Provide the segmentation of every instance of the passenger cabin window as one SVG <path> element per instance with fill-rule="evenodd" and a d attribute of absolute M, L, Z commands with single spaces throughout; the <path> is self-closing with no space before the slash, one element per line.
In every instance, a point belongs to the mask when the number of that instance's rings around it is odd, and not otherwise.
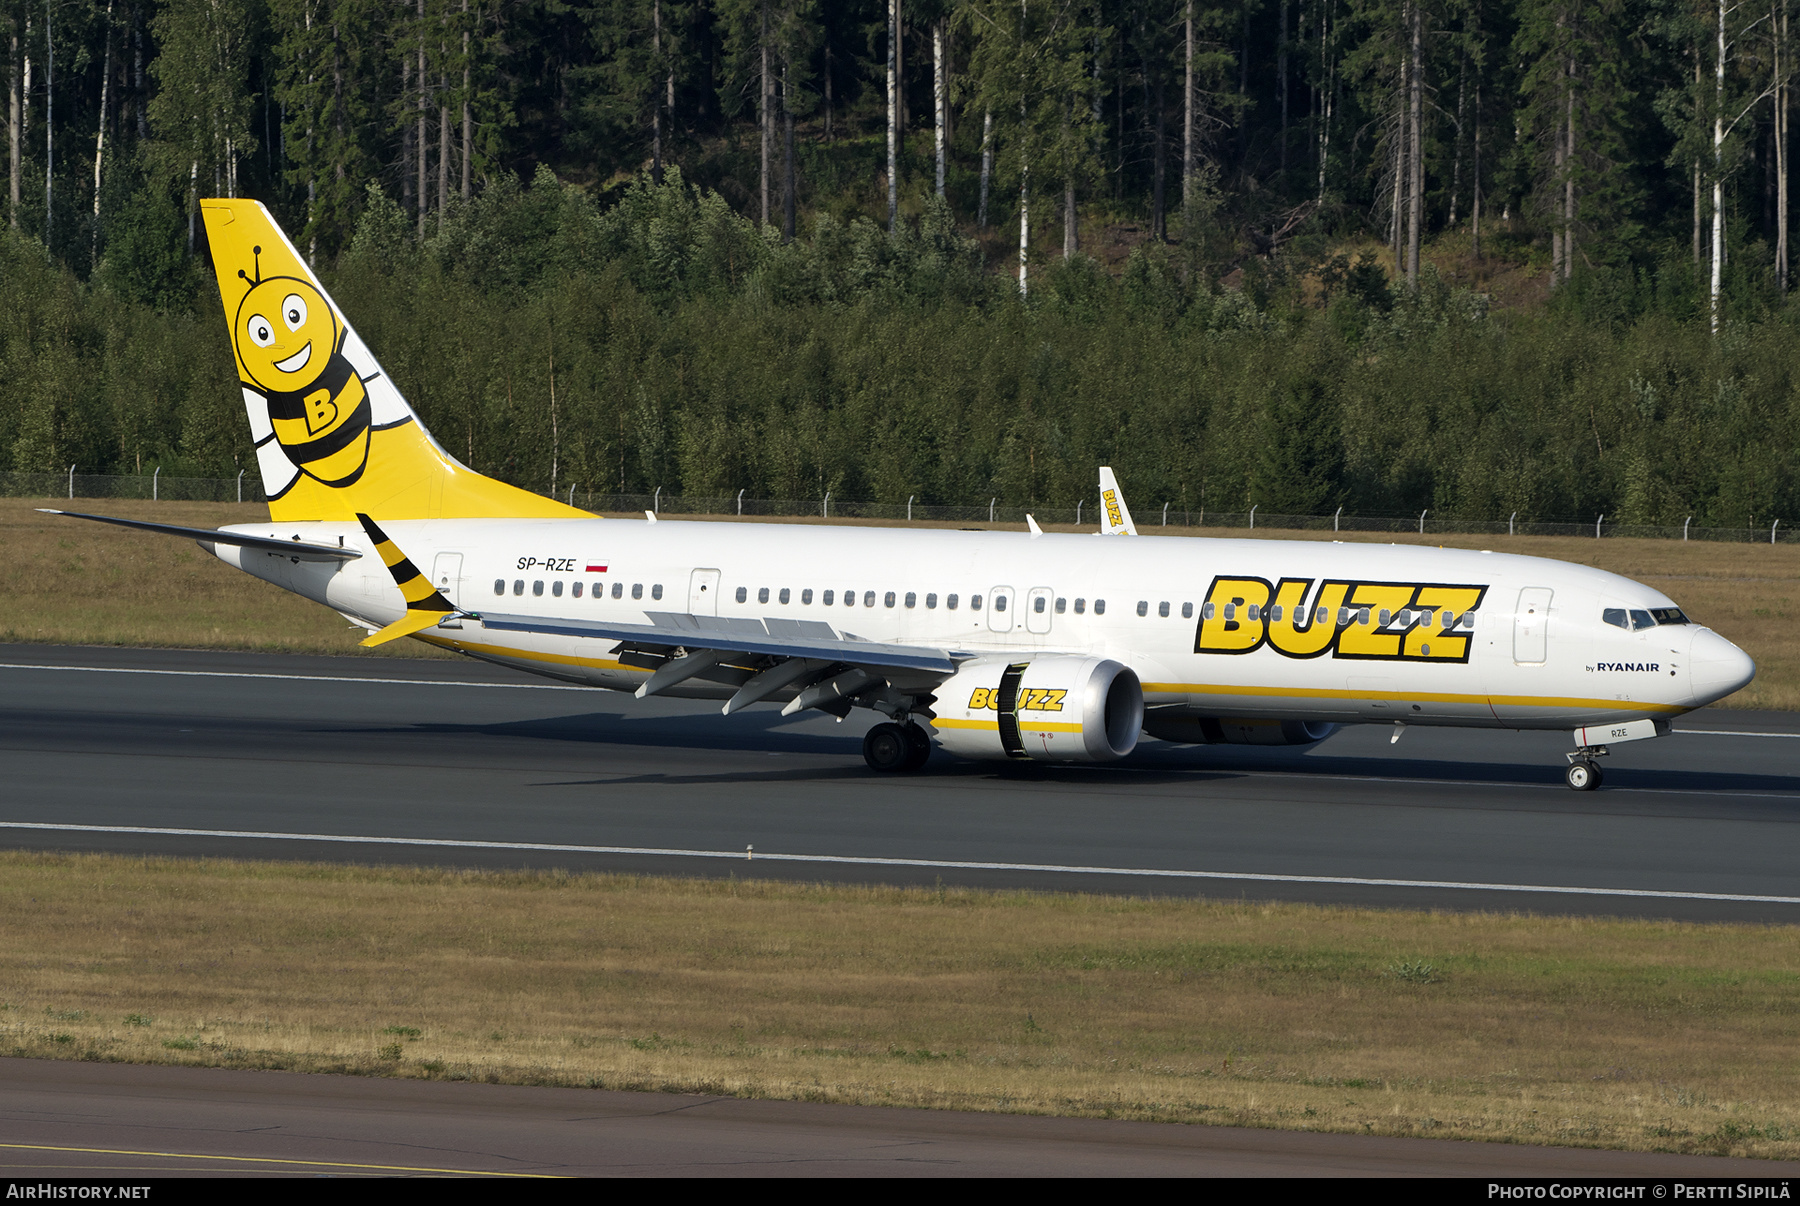
<path fill-rule="evenodd" d="M 978 594 L 970 595 L 969 604 L 971 610 L 980 610 L 982 603 L 982 596 Z"/>
<path fill-rule="evenodd" d="M 654 584 L 651 593 L 653 599 L 660 600 L 663 596 L 663 588 L 661 584 Z"/>
<path fill-rule="evenodd" d="M 892 591 L 887 591 L 884 596 L 884 606 L 891 609 L 896 606 L 896 593 Z"/>
<path fill-rule="evenodd" d="M 555 597 L 561 597 L 563 594 L 563 589 L 564 585 L 562 580 L 557 580 L 552 583 L 551 593 Z"/>
<path fill-rule="evenodd" d="M 959 596 L 954 593 L 946 595 L 945 605 L 947 610 L 955 610 L 958 608 Z"/>
<path fill-rule="evenodd" d="M 917 604 L 917 596 L 915 592 L 907 592 L 905 596 L 905 607 L 909 609 L 915 608 Z"/>
<path fill-rule="evenodd" d="M 876 592 L 872 591 L 864 591 L 863 607 L 871 608 L 875 606 Z"/>
<path fill-rule="evenodd" d="M 539 597 L 543 595 L 544 591 L 544 584 L 543 580 L 534 580 L 532 584 L 532 593 L 534 597 Z"/>
<path fill-rule="evenodd" d="M 513 593 L 515 597 L 524 594 L 525 584 L 523 580 L 515 580 L 513 584 Z"/>
<path fill-rule="evenodd" d="M 1082 597 L 1077 597 L 1074 602 L 1074 610 L 1077 615 L 1084 614 L 1086 610 L 1086 600 Z"/>
<path fill-rule="evenodd" d="M 1193 614 L 1193 604 L 1190 602 L 1183 602 L 1181 612 L 1182 618 L 1187 619 L 1192 618 Z M 1279 608 L 1277 608 L 1274 618 L 1279 620 Z"/>
<path fill-rule="evenodd" d="M 1054 609 L 1056 614 L 1065 614 L 1067 601 L 1065 597 L 1058 597 L 1055 601 L 1055 607 Z"/>
<path fill-rule="evenodd" d="M 1167 601 L 1160 601 L 1158 607 L 1158 613 L 1160 618 L 1167 618 L 1171 615 L 1170 603 Z M 1252 604 L 1250 618 L 1255 620 L 1255 608 Z"/>
<path fill-rule="evenodd" d="M 1148 612 L 1148 602 L 1144 600 L 1140 600 L 1137 604 L 1136 609 L 1136 614 L 1141 617 L 1147 616 Z M 1227 617 L 1230 618 L 1232 611 L 1231 605 L 1227 605 Z"/>
<path fill-rule="evenodd" d="M 643 587 L 641 583 L 634 583 L 631 588 L 631 596 L 633 600 L 641 600 L 643 596 Z"/>
<path fill-rule="evenodd" d="M 504 579 L 497 579 L 494 584 L 494 594 L 497 596 L 503 596 L 505 592 L 505 583 Z"/>
<path fill-rule="evenodd" d="M 789 604 L 790 600 L 790 588 L 781 588 L 778 598 L 779 603 L 783 605 Z"/>
<path fill-rule="evenodd" d="M 938 597 L 936 593 L 927 593 L 925 600 L 925 605 L 927 609 L 936 609 L 938 602 Z"/>
<path fill-rule="evenodd" d="M 571 586 L 571 593 L 574 598 L 582 598 L 584 590 L 584 584 L 578 580 Z"/>
<path fill-rule="evenodd" d="M 1003 612 L 1007 609 L 1008 599 L 1006 595 L 998 595 L 993 600 L 993 609 L 999 612 Z"/>
<path fill-rule="evenodd" d="M 1252 604 L 1247 605 L 1247 619 L 1253 622 L 1259 620 L 1260 616 L 1260 609 L 1258 604 Z"/>
<path fill-rule="evenodd" d="M 624 584 L 621 582 L 615 582 L 612 587 L 611 596 L 615 599 L 620 599 L 623 594 Z"/>
<path fill-rule="evenodd" d="M 801 603 L 804 605 L 810 605 L 813 600 L 813 592 L 811 588 L 804 588 L 801 593 Z M 828 604 L 829 599 L 825 600 Z"/>
<path fill-rule="evenodd" d="M 1094 602 L 1094 615 L 1104 615 L 1106 608 L 1106 604 L 1104 599 L 1096 599 Z"/>
<path fill-rule="evenodd" d="M 768 587 L 759 588 L 758 597 L 759 604 L 767 604 L 771 595 Z"/>
<path fill-rule="evenodd" d="M 1202 615 L 1203 619 L 1210 620 L 1215 618 L 1215 604 L 1211 602 L 1206 602 L 1202 609 Z"/>
<path fill-rule="evenodd" d="M 738 586 L 735 592 L 735 601 L 741 604 L 747 602 L 747 588 L 743 586 Z"/>
<path fill-rule="evenodd" d="M 827 589 L 822 592 L 821 601 L 823 606 L 829 606 L 834 603 L 835 591 Z"/>
<path fill-rule="evenodd" d="M 846 590 L 843 596 L 844 604 L 847 608 L 855 606 L 856 594 L 854 590 Z"/>

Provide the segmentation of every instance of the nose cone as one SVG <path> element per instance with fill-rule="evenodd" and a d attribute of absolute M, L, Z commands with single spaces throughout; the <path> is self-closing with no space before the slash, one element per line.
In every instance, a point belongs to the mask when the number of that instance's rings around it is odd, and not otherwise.
<path fill-rule="evenodd" d="M 1696 706 L 1708 704 L 1740 690 L 1752 680 L 1755 674 L 1755 665 L 1746 653 L 1729 641 L 1707 628 L 1695 631 L 1689 657 L 1690 679 Z"/>

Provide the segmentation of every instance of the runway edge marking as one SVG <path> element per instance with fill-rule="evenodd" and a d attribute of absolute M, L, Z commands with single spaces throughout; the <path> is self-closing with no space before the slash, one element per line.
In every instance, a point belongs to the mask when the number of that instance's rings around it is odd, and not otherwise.
<path fill-rule="evenodd" d="M 1016 871 L 1064 874 L 1437 889 L 1712 901 L 1737 903 L 1800 904 L 1800 897 L 1644 889 L 1514 884 L 1336 876 L 1317 876 L 1153 868 L 1125 868 L 1073 865 L 910 859 L 869 856 L 759 853 L 754 858 L 767 861 L 938 869 Z M 366 844 L 471 849 L 746 860 L 744 852 L 670 848 L 654 848 L 395 837 L 45 823 L 0 821 L 0 829 L 40 831 L 199 837 L 346 844 Z"/>

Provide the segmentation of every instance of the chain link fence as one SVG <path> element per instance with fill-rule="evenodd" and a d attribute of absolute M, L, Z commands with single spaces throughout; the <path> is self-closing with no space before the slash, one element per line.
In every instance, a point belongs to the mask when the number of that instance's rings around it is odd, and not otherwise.
<path fill-rule="evenodd" d="M 1633 538 L 1769 543 L 1800 542 L 1800 535 L 1777 519 L 1764 526 L 1731 527 L 1619 524 L 1598 515 L 1593 521 L 1483 520 L 1424 514 L 1408 516 L 1296 515 L 1249 510 L 1225 513 L 1156 502 L 1133 513 L 1141 532 L 1164 526 L 1250 532 L 1260 530 L 1328 533 L 1459 534 Z M 914 522 L 1023 525 L 1028 512 L 1042 525 L 1098 526 L 1097 504 L 1086 500 L 1067 507 L 1010 505 L 993 498 L 985 504 L 956 505 L 840 499 L 828 494 L 820 500 L 756 499 L 743 494 L 719 496 L 688 496 L 657 490 L 647 494 L 601 494 L 573 488 L 554 493 L 559 500 L 595 513 L 769 517 L 806 517 Z M 147 475 L 89 475 L 72 471 L 61 474 L 0 472 L 0 496 L 54 499 L 124 499 L 266 503 L 259 475 L 250 472 L 222 479 Z"/>

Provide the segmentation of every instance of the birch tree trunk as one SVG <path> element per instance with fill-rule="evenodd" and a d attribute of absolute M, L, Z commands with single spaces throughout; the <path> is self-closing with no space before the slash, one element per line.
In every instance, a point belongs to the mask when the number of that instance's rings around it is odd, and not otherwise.
<path fill-rule="evenodd" d="M 424 32 L 425 0 L 416 0 L 416 14 L 420 23 L 417 57 L 416 77 L 417 81 L 416 164 L 418 207 L 418 234 L 423 237 L 430 205 L 427 165 L 429 97 L 428 92 L 425 36 Z"/>
<path fill-rule="evenodd" d="M 1572 274 L 1575 254 L 1576 224 L 1576 147 L 1575 92 L 1576 63 L 1572 56 L 1567 65 L 1566 127 L 1567 137 L 1566 168 L 1563 185 L 1564 254 L 1563 279 L 1565 284 Z"/>
<path fill-rule="evenodd" d="M 947 107 L 947 90 L 944 27 L 941 17 L 933 26 L 934 77 L 935 193 L 940 198 L 945 197 L 946 169 Z"/>
<path fill-rule="evenodd" d="M 1775 41 L 1773 97 L 1774 109 L 1777 244 L 1776 249 L 1776 267 L 1778 290 L 1784 298 L 1787 291 L 1789 250 L 1788 243 L 1788 182 L 1787 159 L 1788 88 L 1786 78 L 1788 21 L 1787 0 L 1779 0 L 1778 13 L 1771 15 Z"/>
<path fill-rule="evenodd" d="M 1710 329 L 1716 335 L 1719 325 L 1723 259 L 1723 190 L 1722 186 L 1724 129 L 1723 117 L 1726 46 L 1725 22 L 1727 13 L 1727 0 L 1717 0 L 1717 28 L 1715 57 L 1712 186 L 1712 227 L 1709 296 Z"/>
<path fill-rule="evenodd" d="M 1020 213 L 1019 224 L 1018 279 L 1019 290 L 1022 297 L 1028 295 L 1029 233 L 1030 229 L 1029 210 L 1029 164 L 1021 149 Z"/>
<path fill-rule="evenodd" d="M 772 78 L 770 72 L 769 34 L 767 4 L 762 5 L 760 32 L 760 80 L 759 84 L 760 98 L 759 107 L 760 129 L 760 210 L 761 224 L 766 228 L 770 222 L 770 173 L 773 131 L 772 120 Z"/>
<path fill-rule="evenodd" d="M 1330 60 L 1329 47 L 1329 35 L 1330 0 L 1322 4 L 1319 25 L 1319 48 L 1321 64 L 1321 79 L 1319 102 L 1320 121 L 1318 135 L 1318 184 L 1317 199 L 1322 205 L 1325 194 L 1329 155 L 1335 63 Z"/>
<path fill-rule="evenodd" d="M 988 209 L 989 189 L 993 158 L 992 135 L 992 110 L 985 110 L 983 117 L 983 130 L 981 146 L 981 163 L 979 189 L 978 229 L 985 229 L 988 224 Z"/>
<path fill-rule="evenodd" d="M 1472 186 L 1471 209 L 1472 254 L 1477 263 L 1482 259 L 1481 244 L 1482 185 L 1481 160 L 1481 79 L 1478 71 L 1474 93 L 1474 125 L 1472 145 Z"/>
<path fill-rule="evenodd" d="M 1422 7 L 1416 0 L 1412 5 L 1408 162 L 1409 172 L 1408 239 L 1407 281 L 1410 288 L 1417 290 L 1423 221 L 1422 202 L 1423 187 L 1422 136 Z"/>
<path fill-rule="evenodd" d="M 1182 175 L 1182 203 L 1184 213 L 1192 203 L 1191 184 L 1194 168 L 1194 139 L 1195 127 L 1193 70 L 1194 48 L 1194 11 L 1193 0 L 1187 0 L 1185 12 L 1184 87 Z"/>
<path fill-rule="evenodd" d="M 784 60 L 781 75 L 781 104 L 783 116 L 784 136 L 783 234 L 783 242 L 791 242 L 795 236 L 796 224 L 797 194 L 794 129 L 794 117 L 790 102 L 788 65 Z"/>
<path fill-rule="evenodd" d="M 8 107 L 9 133 L 9 215 L 11 228 L 18 230 L 21 198 L 21 146 L 23 138 L 21 89 L 20 84 L 20 62 L 21 42 L 16 17 L 11 25 L 8 67 L 9 89 Z"/>
<path fill-rule="evenodd" d="M 113 0 L 108 0 L 103 26 L 105 44 L 94 170 L 93 227 L 91 234 L 91 263 L 98 260 L 99 248 L 102 182 L 112 69 L 112 52 L 113 48 L 112 29 Z"/>
<path fill-rule="evenodd" d="M 898 203 L 898 94 L 897 66 L 899 23 L 899 0 L 888 0 L 888 37 L 886 74 L 888 226 L 891 234 L 897 227 Z"/>
<path fill-rule="evenodd" d="M 467 26 L 467 15 L 469 11 L 469 0 L 462 0 L 462 11 L 465 17 L 462 38 L 462 57 L 463 61 L 461 107 L 461 170 L 460 193 L 464 201 L 470 200 L 472 191 L 472 110 L 470 92 L 471 85 L 470 32 Z"/>
<path fill-rule="evenodd" d="M 662 184 L 663 171 L 662 160 L 663 156 L 662 109 L 660 95 L 655 95 L 652 105 L 652 183 L 658 186 Z M 652 17 L 652 42 L 653 60 L 660 61 L 662 46 L 661 0 L 653 0 Z M 659 93 L 661 89 L 655 89 L 652 93 Z"/>

